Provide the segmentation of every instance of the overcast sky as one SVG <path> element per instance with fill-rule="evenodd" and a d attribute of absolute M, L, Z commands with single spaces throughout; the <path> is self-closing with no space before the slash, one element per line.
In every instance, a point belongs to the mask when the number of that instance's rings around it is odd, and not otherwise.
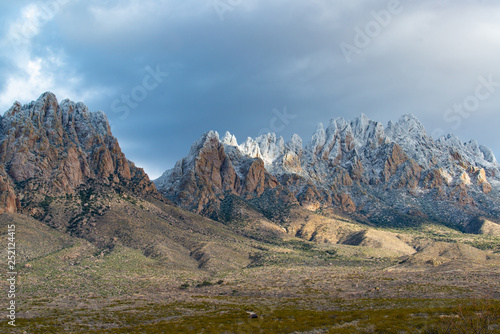
<path fill-rule="evenodd" d="M 91 110 L 105 110 L 125 154 L 155 178 L 187 153 L 192 142 L 208 130 L 234 133 L 240 142 L 270 130 L 287 139 L 297 132 L 307 143 L 319 122 L 328 123 L 331 118 L 342 117 L 350 120 L 363 113 L 372 119 L 385 123 L 411 112 L 423 122 L 430 136 L 453 133 L 466 142 L 473 138 L 490 147 L 500 157 L 500 3 L 494 0 L 403 0 L 399 1 L 325 0 L 58 0 L 27 1 L 18 0 L 0 3 L 0 111 L 6 111 L 16 100 L 26 104 L 46 91 L 53 91 L 60 101 L 67 98 L 86 103 Z"/>

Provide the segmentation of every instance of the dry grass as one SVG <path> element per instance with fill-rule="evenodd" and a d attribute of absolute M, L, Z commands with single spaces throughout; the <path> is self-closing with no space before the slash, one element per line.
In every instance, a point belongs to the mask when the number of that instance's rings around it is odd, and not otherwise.
<path fill-rule="evenodd" d="M 279 226 L 259 216 L 260 223 L 253 228 L 248 220 L 236 225 L 217 223 L 154 200 L 149 201 L 124 194 L 108 193 L 98 196 L 84 192 L 76 198 L 54 198 L 47 201 L 44 210 L 57 223 L 52 226 L 22 215 L 0 215 L 1 237 L 5 237 L 6 225 L 15 222 L 17 231 L 19 284 L 18 305 L 19 332 L 38 333 L 145 333 L 393 333 L 453 330 L 475 327 L 497 331 L 500 294 L 500 262 L 495 251 L 500 243 L 497 237 L 464 234 L 450 229 L 429 225 L 417 230 L 380 230 L 367 234 L 368 227 L 341 217 L 328 218 L 294 209 L 290 214 L 297 219 L 287 225 Z M 360 239 L 351 246 L 342 243 L 359 234 Z M 258 313 L 258 319 L 249 319 L 247 311 Z M 491 298 L 488 305 L 478 301 L 487 296 Z M 411 247 L 420 252 L 413 256 L 407 250 Z M 1 281 L 0 290 L 5 291 L 6 281 Z M 403 252 L 392 249 L 394 245 L 403 247 Z M 0 328 L 5 331 L 7 322 L 1 322 Z M 4 304 L 6 296 L 2 294 L 0 301 Z M 67 226 L 69 216 L 74 224 Z M 482 245 L 481 250 L 469 245 Z"/>
<path fill-rule="evenodd" d="M 500 333 L 500 306 L 497 300 L 484 299 L 480 300 L 473 299 L 467 302 L 459 304 L 451 315 L 445 317 L 441 317 L 440 321 L 426 330 L 425 333 L 430 334 L 479 334 Z"/>

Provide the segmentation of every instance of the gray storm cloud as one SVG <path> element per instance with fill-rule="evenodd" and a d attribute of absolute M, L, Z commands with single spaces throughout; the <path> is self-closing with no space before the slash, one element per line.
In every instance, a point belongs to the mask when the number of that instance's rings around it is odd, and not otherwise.
<path fill-rule="evenodd" d="M 241 140 L 271 128 L 270 124 L 277 111 L 293 115 L 285 126 L 275 127 L 276 132 L 287 139 L 296 132 L 307 142 L 318 123 L 340 116 L 351 119 L 362 113 L 373 119 L 386 122 L 407 113 L 414 113 L 434 136 L 453 132 L 464 141 L 474 138 L 500 155 L 500 142 L 496 133 L 500 118 L 500 70 L 498 63 L 500 48 L 500 5 L 492 1 L 306 1 L 268 1 L 246 0 L 185 1 L 169 0 L 95 1 L 48 0 L 39 2 L 24 1 L 0 5 L 4 25 L 0 63 L 0 104 L 6 111 L 14 101 L 28 102 L 47 90 L 53 91 L 61 99 L 84 100 L 92 110 L 105 110 L 128 157 L 156 176 L 186 153 L 194 140 L 206 130 L 231 131 Z M 166 75 L 152 90 L 153 81 L 144 87 L 145 77 L 158 67 Z M 11 44 L 22 36 L 22 41 L 14 50 Z"/>

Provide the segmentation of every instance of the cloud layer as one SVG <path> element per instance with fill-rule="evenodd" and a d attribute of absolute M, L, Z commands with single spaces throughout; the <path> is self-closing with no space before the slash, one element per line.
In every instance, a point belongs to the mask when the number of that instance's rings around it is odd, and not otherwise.
<path fill-rule="evenodd" d="M 47 0 L 39 2 L 25 1 L 0 5 L 3 23 L 0 58 L 0 107 L 5 111 L 16 100 L 26 103 L 48 90 L 53 91 L 60 99 L 67 98 L 86 102 L 92 110 L 105 110 L 128 157 L 144 167 L 154 178 L 187 152 L 191 143 L 202 133 L 210 129 L 235 133 L 240 141 L 270 129 L 287 139 L 296 132 L 307 141 L 318 123 L 340 116 L 351 119 L 362 113 L 373 119 L 385 122 L 410 112 L 419 117 L 431 135 L 455 133 L 465 141 L 473 138 L 491 147 L 500 157 L 500 142 L 496 133 L 500 120 L 500 69 L 498 65 L 500 50 L 500 5 L 493 1 L 401 0 L 376 1 L 228 0 L 199 1 L 161 0 L 112 0 L 106 1 Z M 281 124 L 272 123 L 277 113 L 291 115 Z"/>

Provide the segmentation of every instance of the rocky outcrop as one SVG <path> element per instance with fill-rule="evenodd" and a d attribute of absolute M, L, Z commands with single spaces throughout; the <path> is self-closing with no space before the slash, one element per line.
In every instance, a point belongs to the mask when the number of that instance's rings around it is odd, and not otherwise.
<path fill-rule="evenodd" d="M 342 118 L 332 119 L 327 129 L 320 123 L 309 142 L 304 146 L 300 137 L 294 134 L 288 143 L 274 134 L 263 135 L 255 139 L 249 138 L 242 144 L 238 144 L 236 137 L 228 132 L 221 140 L 216 132 L 209 132 L 193 145 L 190 154 L 155 182 L 161 192 L 177 203 L 198 212 L 224 197 L 228 193 L 247 199 L 259 197 L 268 189 L 284 188 L 307 210 L 330 209 L 354 215 L 373 222 L 394 225 L 418 224 L 423 219 L 444 222 L 464 229 L 476 216 L 500 217 L 500 166 L 491 150 L 473 141 L 463 143 L 451 134 L 435 141 L 427 135 L 422 124 L 412 115 L 404 115 L 395 123 L 389 122 L 387 128 L 363 115 L 350 123 Z"/>
<path fill-rule="evenodd" d="M 339 193 L 341 194 L 337 194 L 334 198 L 336 203 L 341 209 L 344 212 L 352 213 L 356 211 L 356 206 L 354 202 L 350 196 L 348 194 L 344 193 Z"/>
<path fill-rule="evenodd" d="M 173 200 L 182 207 L 210 216 L 219 209 L 220 203 L 227 195 L 237 195 L 249 199 L 261 196 L 266 189 L 273 189 L 279 184 L 276 178 L 266 171 L 264 163 L 261 158 L 246 157 L 238 152 L 230 149 L 227 153 L 225 147 L 220 141 L 218 133 L 211 131 L 202 136 L 199 141 L 193 144 L 189 156 L 179 161 L 173 169 L 165 173 L 161 179 L 157 181 L 157 185 L 162 188 L 162 193 L 168 198 Z"/>
<path fill-rule="evenodd" d="M 0 166 L 0 214 L 7 212 L 10 213 L 14 213 L 18 210 L 20 205 L 18 197 L 17 197 L 12 185 L 2 166 Z"/>
<path fill-rule="evenodd" d="M 90 112 L 84 104 L 65 100 L 59 104 L 53 93 L 44 93 L 39 99 L 24 106 L 16 102 L 1 119 L 0 138 L 0 187 L 2 191 L 0 198 L 0 210 L 15 212 L 21 208 L 20 203 L 27 202 L 48 196 L 56 197 L 67 194 L 73 194 L 78 187 L 91 180 L 110 186 L 118 184 L 143 193 L 156 193 L 155 187 L 141 168 L 136 167 L 127 160 L 121 150 L 117 140 L 113 137 L 105 114 L 101 112 Z"/>

